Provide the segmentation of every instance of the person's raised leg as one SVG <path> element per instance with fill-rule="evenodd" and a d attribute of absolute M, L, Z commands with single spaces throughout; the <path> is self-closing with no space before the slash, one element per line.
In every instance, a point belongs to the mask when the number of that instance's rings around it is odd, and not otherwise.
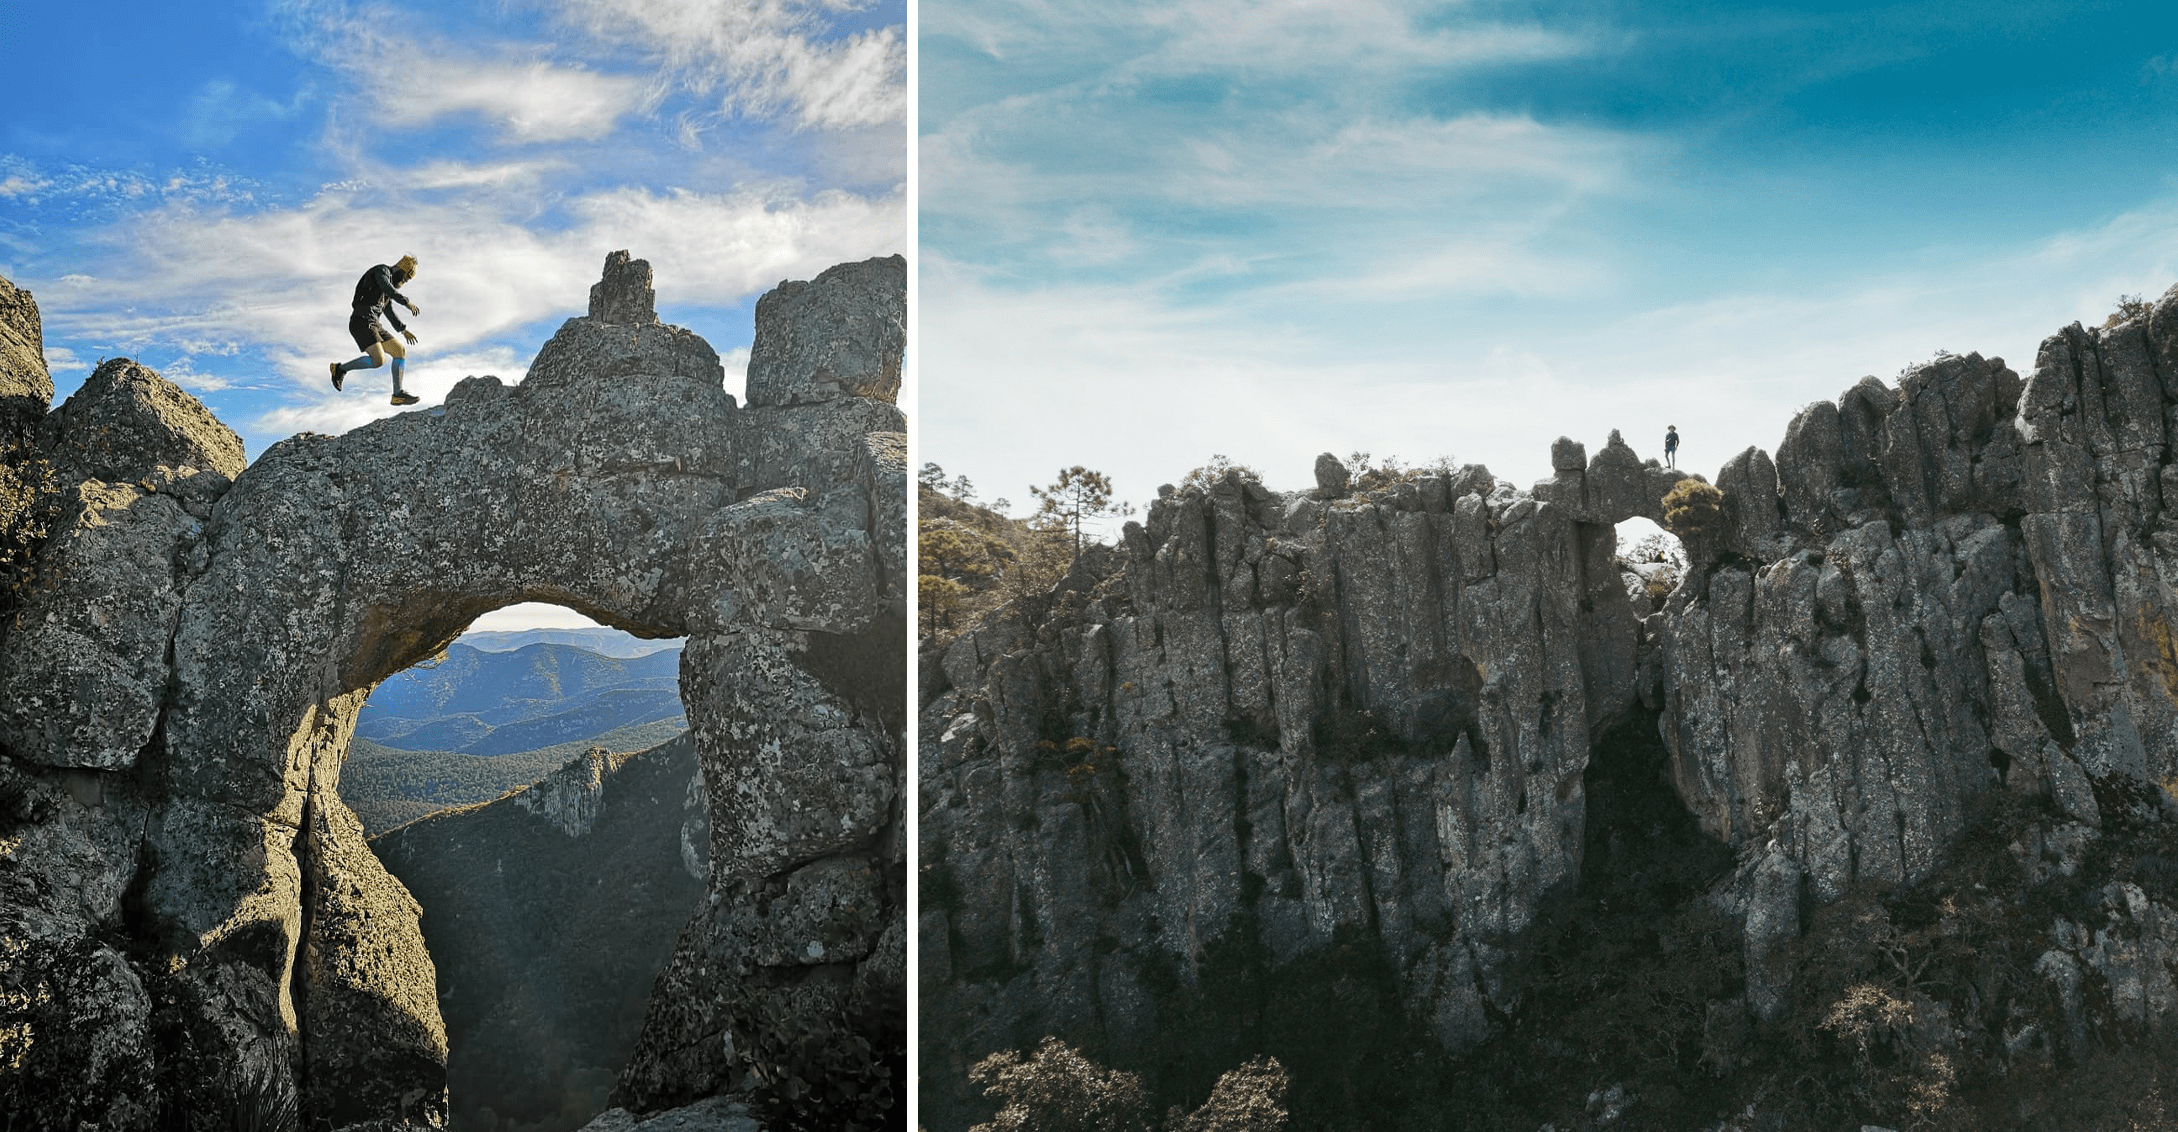
<path fill-rule="evenodd" d="M 331 380 L 336 391 L 342 390 L 345 374 L 356 370 L 376 368 L 384 363 L 384 355 L 381 344 L 374 344 L 366 353 L 344 363 L 332 363 L 331 368 Z"/>

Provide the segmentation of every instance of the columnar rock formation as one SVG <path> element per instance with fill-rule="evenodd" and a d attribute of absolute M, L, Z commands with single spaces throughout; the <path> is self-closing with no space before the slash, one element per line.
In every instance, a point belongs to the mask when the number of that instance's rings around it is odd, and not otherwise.
<path fill-rule="evenodd" d="M 2098 784 L 2168 782 L 2178 770 L 2178 547 L 2165 503 L 2178 401 L 2178 289 L 2145 318 L 2097 331 L 2074 325 L 2047 340 L 2027 381 L 1996 360 L 1944 355 L 1887 385 L 1871 377 L 1794 419 L 1775 458 L 1751 448 L 1721 470 L 1722 512 L 1687 543 L 1693 567 L 1660 611 L 1639 617 L 1620 582 L 1612 523 L 1648 515 L 1682 474 L 1642 460 L 1616 436 L 1592 459 L 1570 439 L 1553 447 L 1553 477 L 1524 492 L 1474 466 L 1356 493 L 1336 459 L 1319 460 L 1315 491 L 1279 494 L 1234 474 L 1206 490 L 1166 491 L 1116 548 L 1086 554 L 1046 601 L 1013 604 L 924 662 L 921 769 L 925 1084 L 945 1128 L 970 1061 L 1056 1033 L 1121 1062 L 1171 1021 L 1159 1012 L 1242 937 L 1273 967 L 1358 939 L 1383 948 L 1408 1008 L 1449 1049 L 1484 1039 L 1520 1001 L 1511 959 L 1543 903 L 1580 876 L 1588 767 L 1601 735 L 1630 724 L 1659 730 L 1680 800 L 1739 860 L 1712 897 L 1742 919 L 1751 958 L 1798 929 L 1802 898 L 1828 902 L 1857 882 L 1909 882 L 1933 870 L 1978 793 L 2040 793 L 2087 827 L 2098 821 Z M 1775 1008 L 1777 989 L 1754 962 L 1747 999 L 1757 1014 Z"/>
<path fill-rule="evenodd" d="M 643 637 L 688 636 L 682 680 L 710 810 L 709 917 L 813 920 L 829 942 L 822 958 L 744 951 L 679 978 L 672 1008 L 655 1011 L 644 1040 L 678 1059 L 630 1067 L 650 1091 L 706 1096 L 731 1077 L 737 1043 L 677 1026 L 689 998 L 721 1015 L 771 986 L 792 988 L 839 1011 L 884 1012 L 901 994 L 904 855 L 898 843 L 905 487 L 896 357 L 857 353 L 877 372 L 821 375 L 782 367 L 770 388 L 799 393 L 738 407 L 710 346 L 652 313 L 648 264 L 612 256 L 586 316 L 567 321 L 516 385 L 472 376 L 434 406 L 331 437 L 305 434 L 277 444 L 244 471 L 235 438 L 178 389 L 129 362 L 110 362 L 46 422 L 45 448 L 72 475 L 67 520 L 41 553 L 37 583 L 0 642 L 0 796 L 8 829 L 0 864 L 7 1056 L 0 1059 L 0 1096 L 38 1128 L 220 1126 L 251 1082 L 300 1090 L 307 1124 L 333 1128 L 443 1125 L 447 1049 L 416 903 L 374 858 L 335 788 L 357 711 L 377 682 L 444 647 L 479 614 L 520 601 L 553 601 Z M 895 257 L 835 268 L 803 287 L 879 326 L 901 321 L 905 263 Z M 844 918 L 765 894 L 845 867 L 871 876 L 865 901 Z M 758 326 L 757 340 L 824 341 L 856 323 Z M 683 937 L 684 952 L 711 938 L 701 919 Z M 35 339 L 35 317 L 9 333 Z"/>

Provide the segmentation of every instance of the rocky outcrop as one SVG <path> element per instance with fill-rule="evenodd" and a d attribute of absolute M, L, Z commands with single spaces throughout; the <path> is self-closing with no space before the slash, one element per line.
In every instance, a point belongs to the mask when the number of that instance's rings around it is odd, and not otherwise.
<path fill-rule="evenodd" d="M 0 974 L 7 988 L 97 985 L 57 1014 L 28 991 L 0 1025 L 25 1027 L 27 1049 L 64 1049 L 105 1025 L 114 1047 L 150 1050 L 86 1084 L 81 1065 L 27 1058 L 0 1070 L 0 1090 L 37 1113 L 35 1127 L 216 1127 L 252 1088 L 299 1089 L 311 1127 L 435 1126 L 444 1119 L 448 1048 L 413 896 L 379 866 L 335 789 L 357 711 L 378 681 L 440 650 L 477 615 L 519 601 L 555 601 L 643 637 L 690 637 L 682 678 L 706 785 L 710 908 L 788 910 L 759 893 L 806 868 L 844 859 L 881 876 L 875 905 L 827 928 L 855 958 L 751 966 L 841 1010 L 898 994 L 899 966 L 869 959 L 903 907 L 904 863 L 894 818 L 902 773 L 899 618 L 899 520 L 906 471 L 878 434 L 902 429 L 896 406 L 860 395 L 755 410 L 738 407 L 708 344 L 654 317 L 647 265 L 619 254 L 609 260 L 589 317 L 571 319 L 539 352 L 521 385 L 472 376 L 437 405 L 334 436 L 298 435 L 240 470 L 208 413 L 146 369 L 111 362 L 45 425 L 48 447 L 83 475 L 71 521 L 38 562 L 49 588 L 0 644 L 0 755 L 23 800 L 20 834 L 0 844 L 0 924 L 37 944 Z M 706 1083 L 730 1080 L 731 1048 L 658 1022 L 660 1044 L 701 1050 L 690 1068 Z M 748 992 L 716 967 L 681 979 L 680 995 L 737 1002 Z M 899 297 L 831 294 L 886 275 L 849 272 L 818 288 L 839 309 L 881 309 Z M 780 758 L 780 741 L 810 742 L 840 758 L 818 769 Z M 723 690 L 754 649 L 765 657 L 767 680 Z M 776 319 L 759 325 L 756 341 L 810 334 Z M 146 1116 L 97 1115 L 128 1097 Z M 817 830 L 803 819 L 815 805 L 839 821 Z"/>
<path fill-rule="evenodd" d="M 1692 569 L 1659 611 L 1636 613 L 1616 561 L 1612 524 L 1637 514 L 1655 519 L 1681 473 L 1641 459 L 1615 434 L 1594 459 L 1569 438 L 1552 448 L 1553 477 L 1523 492 L 1474 467 L 1353 493 L 1346 468 L 1319 457 L 1313 492 L 1278 494 L 1235 474 L 1205 490 L 1167 491 L 1113 551 L 1087 554 L 1050 596 L 1006 607 L 925 663 L 921 767 L 925 1080 L 938 1128 L 966 1118 L 957 1086 L 974 1058 L 1057 1034 L 1126 1066 L 1239 961 L 1275 971 L 1356 946 L 1382 953 L 1403 1011 L 1451 1050 L 1496 1034 L 1519 1005 L 1524 933 L 1586 874 L 1587 782 L 1623 727 L 1654 729 L 1678 800 L 1739 863 L 1711 880 L 1712 900 L 1740 923 L 1749 981 L 1741 1008 L 1769 1017 L 1786 1001 L 1771 955 L 1805 931 L 1805 912 L 1860 886 L 1908 884 L 1929 876 L 1987 795 L 2036 796 L 2091 827 L 2116 782 L 2151 791 L 2178 771 L 2178 675 L 2168 643 L 2178 584 L 2162 496 L 2178 370 L 2178 289 L 2143 320 L 2052 336 L 2025 381 L 1998 360 L 1944 355 L 1888 385 L 1871 377 L 1794 419 L 1775 458 L 1751 448 L 1721 469 L 1716 517 L 1686 540 Z M 2050 968 L 2094 970 L 2159 1002 L 2148 968 L 2082 936 Z M 2126 896 L 2122 938 L 2160 939 L 2161 915 Z"/>
<path fill-rule="evenodd" d="M 758 319 L 789 329 L 752 344 L 747 370 L 746 396 L 751 406 L 767 406 L 819 402 L 850 396 L 893 401 L 899 390 L 905 331 L 905 259 L 896 256 L 833 267 L 807 283 L 785 282 L 759 300 Z"/>
<path fill-rule="evenodd" d="M 424 909 L 421 935 L 439 972 L 439 1008 L 448 1036 L 447 1080 L 457 1123 L 570 1132 L 601 1110 L 638 1037 L 653 983 L 671 953 L 676 935 L 705 901 L 704 843 L 689 844 L 688 831 L 705 834 L 705 793 L 694 740 L 685 736 L 632 756 L 593 749 L 540 782 L 494 802 L 430 815 L 375 837 L 370 848 Z"/>
<path fill-rule="evenodd" d="M 721 1099 L 712 1099 L 682 1108 L 660 1112 L 641 1119 L 624 1109 L 612 1108 L 584 1127 L 581 1132 L 760 1132 L 761 1126 L 750 1114 L 746 1105 Z"/>
<path fill-rule="evenodd" d="M 241 439 L 192 396 L 135 361 L 115 358 L 100 365 L 76 392 L 47 418 L 43 427 L 47 450 L 64 484 L 93 479 L 116 483 L 135 481 L 162 467 L 178 469 L 185 476 L 201 470 L 212 472 L 231 482 L 246 465 Z"/>
<path fill-rule="evenodd" d="M 31 294 L 0 278 L 0 445 L 30 440 L 51 404 L 54 388 L 43 353 L 41 312 Z"/>

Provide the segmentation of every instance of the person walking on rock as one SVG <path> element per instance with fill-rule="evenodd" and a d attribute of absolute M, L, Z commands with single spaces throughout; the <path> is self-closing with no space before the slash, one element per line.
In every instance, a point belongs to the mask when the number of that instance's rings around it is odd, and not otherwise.
<path fill-rule="evenodd" d="M 1664 445 L 1666 467 L 1675 468 L 1675 455 L 1679 442 L 1679 435 L 1674 424 L 1667 427 Z"/>
<path fill-rule="evenodd" d="M 382 314 L 411 346 L 418 341 L 392 309 L 393 303 L 407 308 L 411 315 L 421 314 L 419 308 L 397 290 L 415 277 L 418 262 L 413 255 L 405 255 L 392 265 L 376 264 L 360 278 L 355 289 L 348 329 L 352 339 L 366 353 L 345 363 L 331 363 L 331 383 L 337 392 L 343 388 L 345 374 L 355 370 L 373 369 L 385 363 L 387 354 L 392 356 L 392 404 L 398 406 L 417 403 L 419 398 L 403 389 L 405 349 L 378 320 Z"/>

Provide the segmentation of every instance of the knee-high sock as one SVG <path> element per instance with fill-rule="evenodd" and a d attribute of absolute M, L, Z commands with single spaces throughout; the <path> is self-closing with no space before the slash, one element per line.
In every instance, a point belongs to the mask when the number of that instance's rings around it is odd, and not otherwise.
<path fill-rule="evenodd" d="M 373 362 L 367 353 L 340 365 L 343 373 L 363 369 L 375 368 L 377 363 Z"/>
<path fill-rule="evenodd" d="M 404 372 L 405 358 L 401 357 L 395 357 L 391 359 L 392 367 L 392 382 L 395 392 L 401 391 Z"/>

